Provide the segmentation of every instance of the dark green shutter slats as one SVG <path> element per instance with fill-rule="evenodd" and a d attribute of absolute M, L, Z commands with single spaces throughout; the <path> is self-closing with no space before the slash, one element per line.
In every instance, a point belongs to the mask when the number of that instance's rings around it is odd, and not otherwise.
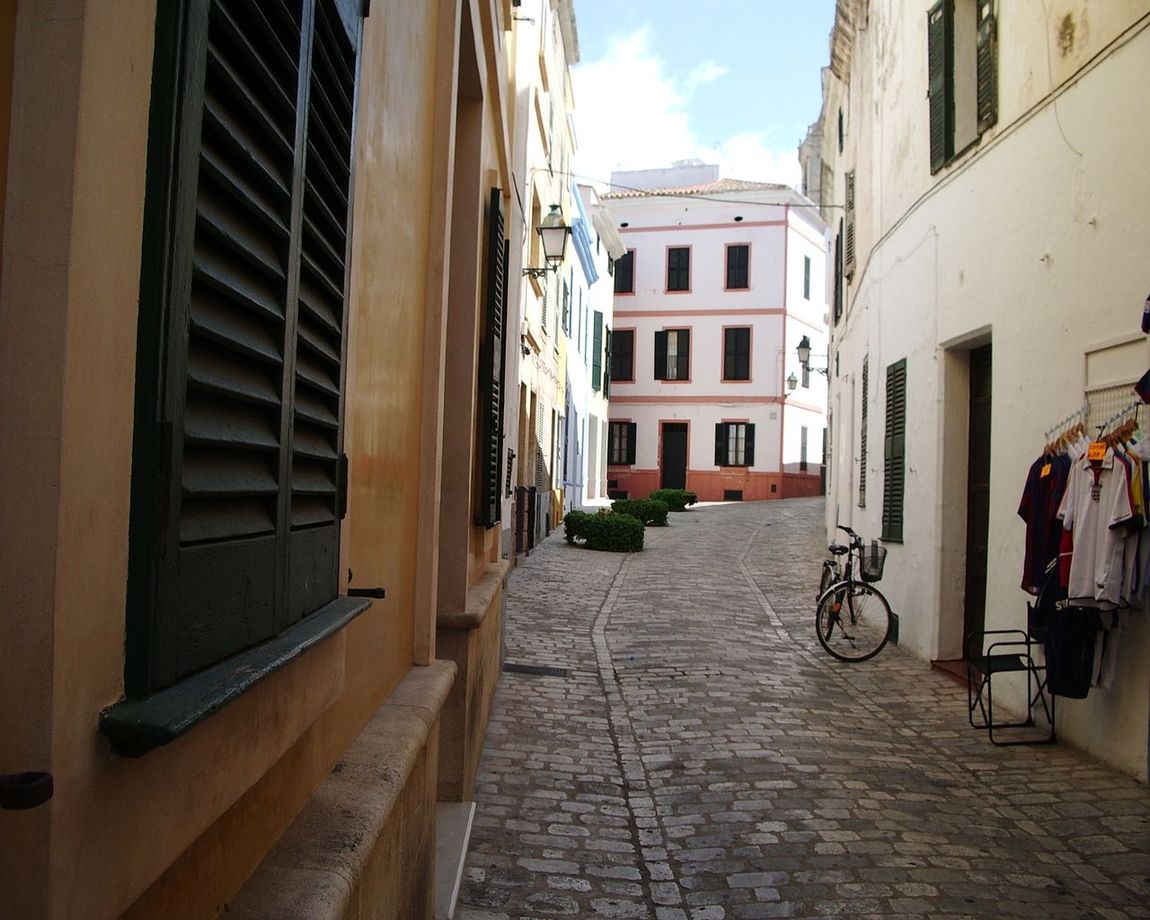
<path fill-rule="evenodd" d="M 603 352 L 604 344 L 603 338 L 604 334 L 603 315 L 602 311 L 594 311 L 592 365 L 592 389 L 598 393 L 602 388 Z"/>
<path fill-rule="evenodd" d="M 654 340 L 654 378 L 658 380 L 663 380 L 667 379 L 667 332 L 664 330 L 655 331 Z"/>
<path fill-rule="evenodd" d="M 869 393 L 869 357 L 864 358 L 862 369 L 861 396 L 859 466 L 859 476 L 858 507 L 866 507 L 867 465 L 868 413 Z"/>
<path fill-rule="evenodd" d="M 494 527 L 501 519 L 501 482 L 505 377 L 504 370 L 504 341 L 507 305 L 509 242 L 505 237 L 505 221 L 501 189 L 493 188 L 490 193 L 487 220 L 487 254 L 484 334 L 480 352 L 478 386 L 480 409 L 480 481 L 476 523 L 485 527 Z"/>
<path fill-rule="evenodd" d="M 884 474 L 883 539 L 899 542 L 903 540 L 903 521 L 905 486 L 905 453 L 907 394 L 906 361 L 903 359 L 887 368 L 886 395 L 886 425 L 884 443 Z"/>
<path fill-rule="evenodd" d="M 843 270 L 845 275 L 848 279 L 853 276 L 856 262 L 856 219 L 855 200 L 856 190 L 855 171 L 851 170 L 845 173 L 845 230 L 843 256 L 844 261 Z"/>
<path fill-rule="evenodd" d="M 613 333 L 611 338 L 610 359 L 610 373 L 612 379 L 628 381 L 633 379 L 634 334 L 632 330 L 618 330 Z"/>
<path fill-rule="evenodd" d="M 183 61 L 174 86 L 172 123 L 161 113 L 150 146 L 149 174 L 163 172 L 172 194 L 162 207 L 150 202 L 146 232 L 161 239 L 148 252 L 164 251 L 167 275 L 145 267 L 141 308 L 167 316 L 166 326 L 141 322 L 141 328 L 164 339 L 166 379 L 141 382 L 141 393 L 167 437 L 161 463 L 168 473 L 155 500 L 171 509 L 145 559 L 134 549 L 127 682 L 130 694 L 147 694 L 276 633 L 336 596 L 341 445 L 340 438 L 352 138 L 358 28 L 349 34 L 334 0 L 273 0 L 262 5 L 232 0 L 208 0 L 187 7 L 181 51 L 156 60 L 157 73 Z M 144 526 L 154 511 L 133 509 L 133 527 Z"/>
<path fill-rule="evenodd" d="M 727 448 L 728 444 L 727 427 L 726 423 L 716 423 L 715 428 L 715 454 L 714 461 L 717 466 L 723 466 L 727 464 Z"/>
<path fill-rule="evenodd" d="M 627 439 L 626 462 L 632 465 L 636 464 L 637 430 L 637 423 L 631 422 L 627 424 Z"/>
<path fill-rule="evenodd" d="M 602 373 L 603 375 L 602 386 L 602 390 L 604 397 L 609 398 L 610 393 L 611 371 L 613 360 L 613 339 L 611 327 L 605 327 L 605 355 Z"/>
<path fill-rule="evenodd" d="M 680 329 L 677 336 L 678 348 L 678 375 L 677 379 L 684 380 L 690 380 L 690 330 Z"/>
<path fill-rule="evenodd" d="M 951 0 L 941 0 L 928 11 L 928 83 L 930 160 L 932 174 L 944 166 L 951 153 L 950 148 L 953 136 L 951 102 L 948 88 L 950 45 L 948 32 L 950 19 L 944 6 Z"/>
<path fill-rule="evenodd" d="M 745 438 L 744 459 L 745 465 L 749 467 L 754 464 L 755 428 L 754 424 L 748 423 L 745 427 Z"/>
<path fill-rule="evenodd" d="M 750 380 L 750 327 L 732 327 L 724 330 L 724 353 L 723 380 Z"/>
<path fill-rule="evenodd" d="M 634 251 L 630 250 L 614 262 L 614 293 L 634 293 Z"/>
<path fill-rule="evenodd" d="M 976 55 L 977 79 L 977 128 L 979 135 L 994 125 L 997 120 L 997 31 L 992 0 L 979 0 Z"/>

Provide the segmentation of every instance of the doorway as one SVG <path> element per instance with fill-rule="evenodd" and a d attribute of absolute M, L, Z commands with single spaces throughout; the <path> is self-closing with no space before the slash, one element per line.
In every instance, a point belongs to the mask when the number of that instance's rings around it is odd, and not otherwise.
<path fill-rule="evenodd" d="M 678 489 L 686 489 L 688 423 L 662 423 L 662 447 L 661 488 Z"/>
<path fill-rule="evenodd" d="M 964 653 L 967 658 L 981 653 L 981 648 L 971 648 L 967 636 L 985 629 L 986 595 L 990 501 L 990 482 L 992 382 L 991 346 L 987 345 L 970 351 L 968 470 L 967 475 L 967 516 L 964 618 Z M 981 640 L 975 640 L 975 644 L 981 645 Z"/>

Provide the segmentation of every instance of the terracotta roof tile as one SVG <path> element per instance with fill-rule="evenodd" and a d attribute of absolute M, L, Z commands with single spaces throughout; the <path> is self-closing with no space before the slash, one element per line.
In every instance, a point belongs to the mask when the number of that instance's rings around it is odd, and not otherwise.
<path fill-rule="evenodd" d="M 694 186 L 644 189 L 623 189 L 602 193 L 601 199 L 618 199 L 652 197 L 705 195 L 747 191 L 780 190 L 791 191 L 791 187 L 784 184 L 760 182 L 732 179 L 721 179 L 711 183 Z"/>

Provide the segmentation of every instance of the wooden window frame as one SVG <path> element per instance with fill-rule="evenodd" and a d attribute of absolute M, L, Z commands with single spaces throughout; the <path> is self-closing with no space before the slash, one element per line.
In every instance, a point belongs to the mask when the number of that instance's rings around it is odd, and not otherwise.
<path fill-rule="evenodd" d="M 637 424 L 629 420 L 610 420 L 608 426 L 608 464 L 612 466 L 633 466 L 636 461 L 636 442 Z"/>
<path fill-rule="evenodd" d="M 665 292 L 669 294 L 691 293 L 691 246 L 668 246 L 666 252 L 666 265 Z M 681 262 L 679 260 L 685 260 L 685 264 L 672 264 Z"/>
<path fill-rule="evenodd" d="M 889 542 L 903 542 L 903 532 L 905 501 L 907 387 L 906 358 L 887 367 L 884 446 L 884 495 L 882 521 L 882 539 Z"/>
<path fill-rule="evenodd" d="M 635 383 L 635 350 L 636 330 L 632 328 L 622 328 L 613 330 L 611 357 L 611 379 L 617 383 Z M 625 341 L 629 344 L 625 349 L 620 349 L 620 343 Z M 626 365 L 623 364 L 623 356 L 626 356 Z"/>
<path fill-rule="evenodd" d="M 630 248 L 623 256 L 612 262 L 612 272 L 614 279 L 614 294 L 621 296 L 635 295 L 635 276 L 636 252 L 635 248 Z"/>
<path fill-rule="evenodd" d="M 997 20 L 994 0 L 939 0 L 927 11 L 927 70 L 930 162 L 931 173 L 935 174 L 977 145 L 983 134 L 997 123 L 998 55 Z M 956 42 L 974 42 L 974 49 L 964 49 L 974 64 L 974 87 L 967 86 L 968 120 L 964 121 L 965 131 L 972 131 L 969 141 L 958 147 L 957 138 L 959 131 L 956 104 L 958 98 L 956 66 Z M 955 2 L 974 3 L 973 34 L 957 35 Z"/>
<path fill-rule="evenodd" d="M 722 382 L 751 382 L 752 348 L 753 331 L 751 326 L 723 326 Z M 737 341 L 732 341 L 741 331 L 746 333 L 745 355 L 740 355 Z M 739 367 L 732 368 L 732 362 L 745 361 L 745 375 L 738 376 Z"/>
<path fill-rule="evenodd" d="M 742 420 L 727 420 L 716 423 L 715 448 L 715 465 L 719 467 L 729 467 L 750 468 L 755 463 L 755 424 L 744 419 Z M 732 439 L 736 444 L 734 451 L 734 459 L 732 459 Z M 742 447 L 737 446 L 741 436 Z"/>
<path fill-rule="evenodd" d="M 726 261 L 725 270 L 725 291 L 744 291 L 750 289 L 750 243 L 732 243 L 726 245 L 725 250 Z M 740 252 L 742 253 L 741 261 L 735 254 Z M 736 283 L 732 283 L 733 278 Z"/>
<path fill-rule="evenodd" d="M 654 379 L 665 382 L 690 382 L 691 348 L 691 327 L 674 327 L 655 331 L 655 353 Z M 675 376 L 670 375 L 669 333 L 675 333 Z"/>

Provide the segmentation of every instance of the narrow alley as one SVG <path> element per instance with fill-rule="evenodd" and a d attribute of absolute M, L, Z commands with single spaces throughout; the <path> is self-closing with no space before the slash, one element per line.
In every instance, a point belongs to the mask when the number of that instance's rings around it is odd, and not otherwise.
<path fill-rule="evenodd" d="M 1150 918 L 1150 790 L 1066 746 L 995 748 L 965 721 L 965 690 L 892 645 L 871 662 L 849 666 L 833 660 L 819 648 L 812 627 L 814 598 L 823 544 L 821 498 L 702 507 L 672 517 L 672 527 L 647 530 L 647 549 L 630 557 L 569 547 L 557 531 L 509 577 L 505 672 L 497 692 L 476 794 L 478 805 L 457 920 L 566 917 L 700 920 L 827 916 Z M 904 622 L 917 612 L 896 609 Z"/>

